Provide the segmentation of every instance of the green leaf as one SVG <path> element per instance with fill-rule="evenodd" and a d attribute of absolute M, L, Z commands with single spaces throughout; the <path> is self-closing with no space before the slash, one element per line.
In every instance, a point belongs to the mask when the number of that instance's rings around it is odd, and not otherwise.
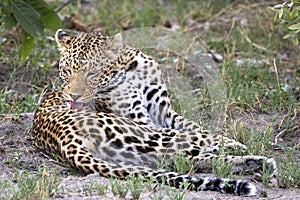
<path fill-rule="evenodd" d="M 292 34 L 288 34 L 283 37 L 285 39 L 289 38 L 293 36 Z"/>
<path fill-rule="evenodd" d="M 279 5 L 276 5 L 270 8 L 274 8 L 272 9 L 276 10 L 280 9 L 284 6 L 282 4 L 277 4 Z"/>
<path fill-rule="evenodd" d="M 45 13 L 41 16 L 41 20 L 43 21 L 45 28 L 50 28 L 48 29 L 56 30 L 60 28 L 61 28 L 62 24 L 60 19 L 59 16 L 53 11 L 51 10 Z"/>
<path fill-rule="evenodd" d="M 284 13 L 290 17 L 290 10 L 284 7 L 283 10 Z"/>
<path fill-rule="evenodd" d="M 18 57 L 21 62 L 24 63 L 29 55 L 31 54 L 32 49 L 34 45 L 34 38 L 29 34 L 25 32 L 23 32 L 22 34 L 21 32 L 20 39 L 22 43 L 19 47 L 18 52 Z"/>
<path fill-rule="evenodd" d="M 40 20 L 40 16 L 38 12 L 30 5 L 23 1 L 13 0 L 9 1 L 11 9 L 18 22 L 25 31 L 31 35 L 35 37 L 36 37 L 40 36 L 44 34 L 43 29 L 44 29 L 43 24 L 44 23 Z"/>
<path fill-rule="evenodd" d="M 283 9 L 282 7 L 279 11 L 279 19 L 281 19 L 283 14 Z"/>
<path fill-rule="evenodd" d="M 300 29 L 300 23 L 296 23 L 298 24 L 294 24 L 288 27 L 289 30 L 296 30 Z"/>
<path fill-rule="evenodd" d="M 41 15 L 46 12 L 50 11 L 48 10 L 53 10 L 47 3 L 42 0 L 28 0 L 27 2 Z"/>
<path fill-rule="evenodd" d="M 278 18 L 279 13 L 277 11 L 276 14 L 275 13 L 273 20 L 275 24 Z"/>
<path fill-rule="evenodd" d="M 0 5 L 2 13 L 4 13 L 6 15 L 10 15 L 12 12 L 10 8 L 7 4 L 5 4 L 2 2 L 0 2 Z"/>
<path fill-rule="evenodd" d="M 298 12 L 297 8 L 296 10 L 295 8 L 291 13 L 290 18 L 293 19 L 297 16 Z"/>
<path fill-rule="evenodd" d="M 60 28 L 61 26 L 61 21 L 57 14 L 54 12 L 55 6 L 56 5 L 50 5 L 45 2 L 46 1 L 40 0 L 29 0 L 30 5 L 36 10 L 38 11 L 41 16 L 41 19 L 45 28 L 50 28 L 48 29 L 56 30 Z"/>
<path fill-rule="evenodd" d="M 293 41 L 294 45 L 298 45 L 299 43 L 298 39 L 296 37 L 292 39 L 294 40 Z"/>
<path fill-rule="evenodd" d="M 16 19 L 15 19 L 14 15 L 10 14 L 12 15 L 7 15 L 2 18 L 1 21 L 3 24 L 0 29 L 0 32 L 3 32 L 9 29 L 17 23 Z"/>

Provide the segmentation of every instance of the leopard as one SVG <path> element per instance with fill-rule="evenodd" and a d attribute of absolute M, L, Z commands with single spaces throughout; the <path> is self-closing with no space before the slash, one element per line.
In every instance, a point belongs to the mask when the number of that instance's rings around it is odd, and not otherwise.
<path fill-rule="evenodd" d="M 137 49 L 125 44 L 122 37 L 121 32 L 111 37 L 101 32 L 82 33 L 76 36 L 71 36 L 63 30 L 59 29 L 54 36 L 60 52 L 59 71 L 59 75 L 62 81 L 63 92 L 67 99 L 71 100 L 73 107 L 82 107 L 84 103 L 97 112 L 112 112 L 121 116 L 128 117 L 141 124 L 147 124 L 152 126 L 175 129 L 200 131 L 204 133 L 208 133 L 207 129 L 194 122 L 183 117 L 172 108 L 170 97 L 167 86 L 163 78 L 162 72 L 156 60 Z"/>
<path fill-rule="evenodd" d="M 95 112 L 87 107 L 75 108 L 65 96 L 61 88 L 54 91 L 50 90 L 43 92 L 39 101 L 39 106 L 35 112 L 32 131 L 36 147 L 47 154 L 62 162 L 70 165 L 87 174 L 98 174 L 101 176 L 109 178 L 113 177 L 123 179 L 127 177 L 143 175 L 146 179 L 156 180 L 156 182 L 180 189 L 187 183 L 188 189 L 201 192 L 206 190 L 217 191 L 234 195 L 251 196 L 256 195 L 256 186 L 249 181 L 245 180 L 212 177 L 208 176 L 202 176 L 189 173 L 180 173 L 157 166 L 157 162 L 161 157 L 167 163 L 174 155 L 179 154 L 184 156 L 189 160 L 194 163 L 195 167 L 200 169 L 204 163 L 211 164 L 215 158 L 220 158 L 225 162 L 233 164 L 233 171 L 248 171 L 250 168 L 254 173 L 263 174 L 265 170 L 269 171 L 270 175 L 274 174 L 276 170 L 276 163 L 274 159 L 261 156 L 247 155 L 242 156 L 226 155 L 217 155 L 222 147 L 238 149 L 240 151 L 247 150 L 246 146 L 234 140 L 218 134 L 208 134 L 197 131 L 180 130 L 159 127 L 142 124 L 130 118 L 121 116 L 115 113 L 101 112 Z"/>

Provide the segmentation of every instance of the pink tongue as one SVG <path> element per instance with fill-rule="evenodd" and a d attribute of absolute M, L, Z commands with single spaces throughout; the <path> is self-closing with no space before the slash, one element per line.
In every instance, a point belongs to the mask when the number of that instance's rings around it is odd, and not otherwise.
<path fill-rule="evenodd" d="M 83 103 L 81 103 L 70 101 L 70 109 L 77 109 L 81 110 L 83 107 Z"/>

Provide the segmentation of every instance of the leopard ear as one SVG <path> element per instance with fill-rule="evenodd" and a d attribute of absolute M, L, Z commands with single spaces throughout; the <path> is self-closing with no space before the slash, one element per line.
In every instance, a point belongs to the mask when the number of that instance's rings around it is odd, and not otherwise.
<path fill-rule="evenodd" d="M 72 37 L 70 36 L 65 32 L 61 29 L 57 30 L 57 31 L 55 35 L 55 39 L 59 48 L 60 51 L 62 51 L 70 47 L 72 39 Z"/>
<path fill-rule="evenodd" d="M 123 44 L 123 39 L 121 33 L 119 33 L 115 35 L 112 40 L 111 45 L 112 47 L 117 48 L 122 47 L 124 43 Z"/>

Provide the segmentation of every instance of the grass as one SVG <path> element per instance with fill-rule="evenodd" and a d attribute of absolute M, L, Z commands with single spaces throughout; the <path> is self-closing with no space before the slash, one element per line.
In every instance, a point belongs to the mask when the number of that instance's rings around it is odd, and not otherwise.
<path fill-rule="evenodd" d="M 219 154 L 217 157 L 213 158 L 212 163 L 212 170 L 213 174 L 217 176 L 217 177 L 228 178 L 233 179 L 234 176 L 233 171 L 233 167 L 234 167 L 232 163 L 229 163 L 225 162 L 224 158 L 221 156 L 226 154 L 226 149 L 224 146 L 224 142 L 222 142 L 221 145 L 220 149 Z M 232 152 L 231 155 L 234 155 Z"/>
<path fill-rule="evenodd" d="M 107 192 L 108 188 L 108 184 L 101 184 L 97 182 L 95 183 L 96 182 L 91 182 L 82 190 L 84 190 L 84 194 L 87 196 L 99 196 L 103 195 Z"/>
<path fill-rule="evenodd" d="M 229 118 L 226 127 L 226 134 L 248 146 L 250 154 L 269 156 L 274 156 L 278 162 L 278 177 L 279 186 L 285 188 L 300 187 L 299 168 L 299 160 L 294 160 L 299 153 L 298 141 L 289 139 L 295 137 L 296 128 L 300 107 L 299 94 L 300 88 L 299 47 L 293 45 L 291 41 L 282 39 L 285 34 L 279 26 L 273 26 L 273 13 L 269 8 L 267 2 L 250 1 L 245 3 L 237 1 L 220 1 L 216 3 L 209 1 L 190 1 L 178 0 L 166 3 L 159 1 L 115 1 L 105 0 L 100 2 L 95 6 L 91 5 L 85 6 L 78 1 L 73 4 L 69 4 L 60 14 L 65 15 L 74 14 L 75 18 L 84 24 L 101 28 L 107 33 L 111 35 L 131 28 L 159 26 L 166 26 L 174 28 L 178 25 L 178 31 L 202 38 L 208 48 L 221 55 L 224 59 L 217 64 L 227 89 L 226 94 L 226 114 Z M 4 75 L 0 75 L 0 113 L 18 116 L 21 112 L 33 112 L 36 107 L 39 94 L 49 78 L 57 82 L 57 70 L 54 66 L 59 57 L 55 42 L 47 38 L 39 38 L 33 53 L 24 64 L 20 63 L 15 59 L 17 54 L 15 46 L 19 42 L 8 34 L 0 35 L 0 60 Z M 43 176 L 43 170 L 37 173 L 35 177 L 28 172 L 16 173 L 16 185 L 1 180 L 0 188 L 10 192 L 3 196 L 8 199 L 27 198 L 48 198 L 57 188 L 53 180 L 57 178 L 52 174 Z M 172 101 L 176 110 L 188 117 L 193 117 L 193 112 L 197 112 L 205 122 L 210 120 L 210 108 L 214 107 L 207 88 L 203 85 L 197 85 L 196 93 L 198 101 L 193 104 L 186 104 L 186 100 L 182 101 L 179 95 L 173 95 Z M 131 185 L 123 186 L 121 182 L 115 181 L 110 182 L 115 186 L 114 191 L 116 195 L 123 196 L 129 191 L 138 199 L 140 188 L 145 186 L 138 181 L 131 179 Z M 217 176 L 231 177 L 231 165 L 225 165 L 221 160 L 215 160 L 214 172 Z M 194 167 L 179 158 L 175 162 L 175 170 L 185 173 Z M 100 195 L 107 190 L 107 186 L 97 185 L 90 185 L 87 189 L 87 196 L 96 192 Z M 6 163 L 15 168 L 20 168 L 15 159 L 7 159 Z M 274 145 L 274 139 L 283 128 L 285 130 L 276 144 Z M 177 62 L 172 59 L 173 65 L 181 65 L 181 59 Z M 260 116 L 266 116 L 266 121 L 263 126 Z M 274 146 L 279 148 L 284 152 L 274 151 Z M 264 178 L 264 186 L 268 186 L 268 179 Z M 162 199 L 162 195 L 157 195 L 153 199 Z M 51 184 L 50 188 L 46 189 L 44 184 Z M 174 195 L 174 191 L 170 191 L 170 196 Z M 183 71 L 187 80 L 190 78 Z M 53 37 L 55 33 L 47 33 Z M 158 57 L 168 57 L 164 54 Z M 4 36 L 8 41 L 3 42 Z M 122 191 L 122 187 L 128 190 Z M 49 77 L 52 72 L 54 76 Z"/>
<path fill-rule="evenodd" d="M 39 168 L 39 169 L 37 174 L 32 174 L 32 172 L 24 170 L 19 170 L 14 173 L 10 175 L 16 180 L 16 184 L 13 184 L 4 180 L 0 182 L 1 194 L 1 199 L 47 199 L 57 191 L 58 181 L 58 177 L 55 170 L 53 171 L 49 171 L 46 166 Z"/>
<path fill-rule="evenodd" d="M 136 200 L 139 199 L 139 198 L 145 187 L 149 187 L 149 181 L 147 182 L 143 176 L 139 176 L 135 177 L 130 177 L 127 179 L 127 183 L 129 188 L 129 190 L 131 193 L 132 199 Z"/>
<path fill-rule="evenodd" d="M 118 179 L 112 178 L 110 178 L 110 183 L 112 188 L 112 192 L 113 194 L 118 196 L 122 198 L 125 198 L 126 194 L 128 193 L 129 189 L 126 183 L 126 182 L 123 181 Z"/>
<path fill-rule="evenodd" d="M 184 174 L 193 174 L 196 170 L 194 165 L 193 162 L 184 155 L 180 154 L 176 154 L 171 158 L 165 159 L 167 158 L 163 157 L 157 161 L 157 168 L 169 169 L 169 170 Z"/>
<path fill-rule="evenodd" d="M 181 190 L 179 190 L 172 188 L 168 188 L 166 192 L 167 196 L 171 199 L 177 200 L 181 200 L 185 198 L 184 197 L 188 189 L 189 185 L 189 183 L 185 182 L 184 181 L 183 186 Z"/>
<path fill-rule="evenodd" d="M 126 198 L 125 197 L 129 191 L 130 192 L 132 200 L 138 200 L 141 194 L 145 189 L 150 187 L 150 181 L 145 179 L 143 176 L 128 176 L 125 181 L 120 180 L 115 178 L 110 178 L 110 183 L 112 191 L 113 194 L 122 198 Z"/>
<path fill-rule="evenodd" d="M 106 193 L 108 189 L 108 185 L 107 184 L 103 185 L 99 184 L 96 184 L 95 188 L 98 195 L 102 195 Z"/>
<path fill-rule="evenodd" d="M 26 112 L 32 112 L 37 106 L 37 101 L 39 96 L 36 90 L 32 92 L 35 92 L 33 93 L 29 92 L 24 94 L 19 92 L 15 90 L 10 90 L 1 94 L 0 95 L 0 113 L 10 114 L 11 113 L 17 116 L 21 113 Z"/>
<path fill-rule="evenodd" d="M 157 183 L 156 182 L 154 179 L 152 182 L 156 183 L 155 189 L 156 190 L 152 190 L 152 195 L 151 193 L 150 199 L 156 200 L 167 199 L 181 200 L 184 199 L 186 193 L 190 184 L 186 182 L 183 182 L 181 189 L 178 189 L 170 187 L 166 187 L 165 184 L 166 181 L 164 175 L 162 178 L 162 183 Z"/>
<path fill-rule="evenodd" d="M 294 151 L 291 149 L 289 149 L 283 156 L 287 159 L 283 159 L 281 158 L 279 164 L 278 162 L 278 167 L 281 173 L 278 173 L 278 178 L 280 187 L 285 188 L 298 187 L 299 189 L 300 185 L 300 166 L 299 162 L 295 161 L 294 159 L 297 154 L 295 155 L 294 156 Z"/>

